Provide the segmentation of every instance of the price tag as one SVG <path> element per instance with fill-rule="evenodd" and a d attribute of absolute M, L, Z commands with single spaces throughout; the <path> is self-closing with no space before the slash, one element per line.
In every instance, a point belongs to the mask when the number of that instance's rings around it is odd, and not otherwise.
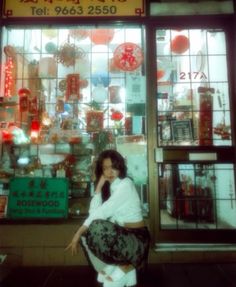
<path fill-rule="evenodd" d="M 3 18 L 36 17 L 104 17 L 137 16 L 145 16 L 145 0 L 77 0 L 10 0 L 3 0 Z"/>

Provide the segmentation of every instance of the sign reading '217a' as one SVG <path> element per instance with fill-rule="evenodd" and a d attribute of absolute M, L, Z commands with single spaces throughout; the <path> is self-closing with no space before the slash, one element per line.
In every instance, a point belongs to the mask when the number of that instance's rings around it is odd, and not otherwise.
<path fill-rule="evenodd" d="M 145 16 L 145 0 L 77 0 L 9 0 L 5 0 L 3 3 L 3 18 L 33 17 L 103 17 L 110 16 L 108 17 L 133 16 Z"/>

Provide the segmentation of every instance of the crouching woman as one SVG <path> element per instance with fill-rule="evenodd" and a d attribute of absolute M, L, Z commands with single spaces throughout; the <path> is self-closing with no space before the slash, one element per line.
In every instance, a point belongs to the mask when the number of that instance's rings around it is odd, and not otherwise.
<path fill-rule="evenodd" d="M 85 252 L 98 274 L 97 280 L 102 283 L 104 287 L 113 287 L 134 286 L 137 282 L 137 271 L 143 267 L 146 262 L 148 255 L 150 240 L 150 235 L 145 223 L 142 215 L 141 202 L 133 181 L 127 175 L 127 167 L 124 159 L 116 150 L 105 150 L 100 154 L 96 163 L 95 172 L 96 179 L 95 184 L 95 194 L 92 199 L 90 205 L 89 215 L 82 225 L 78 229 L 66 249 L 71 249 L 72 255 L 77 253 L 78 242 L 80 242 Z"/>

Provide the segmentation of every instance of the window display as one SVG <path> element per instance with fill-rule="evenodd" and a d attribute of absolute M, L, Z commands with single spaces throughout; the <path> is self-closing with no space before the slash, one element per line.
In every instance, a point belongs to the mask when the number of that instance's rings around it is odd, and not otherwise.
<path fill-rule="evenodd" d="M 144 43 L 145 31 L 143 27 L 138 26 L 116 27 L 73 26 L 64 28 L 52 27 L 19 28 L 13 27 L 4 27 L 2 35 L 3 51 L 2 51 L 0 112 L 1 134 L 1 180 L 7 188 L 10 180 L 14 177 L 65 178 L 69 179 L 69 216 L 76 216 L 87 212 L 87 202 L 93 191 L 91 180 L 93 173 L 93 163 L 98 153 L 107 148 L 119 149 L 128 162 L 130 176 L 134 178 L 135 183 L 144 201 L 144 212 L 147 213 L 147 195 L 142 193 L 147 192 L 146 125 L 146 86 Z M 125 148 L 129 143 L 129 153 Z M 145 160 L 146 165 L 141 164 L 141 160 Z"/>
<path fill-rule="evenodd" d="M 168 145 L 177 146 L 181 145 L 198 146 L 216 146 L 223 145 L 228 146 L 232 145 L 230 116 L 229 105 L 229 96 L 227 72 L 226 44 L 224 32 L 220 30 L 208 29 L 192 29 L 190 30 L 157 30 L 156 33 L 157 60 L 156 58 L 157 72 L 157 107 L 159 135 L 158 141 L 160 145 L 164 146 Z"/>

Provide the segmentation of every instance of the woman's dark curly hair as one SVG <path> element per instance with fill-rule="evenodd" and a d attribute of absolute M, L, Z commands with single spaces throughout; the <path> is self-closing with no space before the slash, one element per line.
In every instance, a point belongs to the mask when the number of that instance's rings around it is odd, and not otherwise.
<path fill-rule="evenodd" d="M 110 149 L 108 150 L 104 150 L 104 151 L 100 153 L 97 160 L 95 169 L 95 173 L 96 179 L 95 184 L 96 186 L 98 182 L 103 173 L 103 161 L 108 158 L 111 160 L 112 164 L 112 168 L 118 170 L 119 172 L 119 178 L 125 178 L 127 175 L 127 167 L 125 161 L 125 160 L 120 153 L 119 153 L 115 150 Z M 107 200 L 109 198 L 110 194 L 110 184 L 108 181 L 103 185 L 102 192 L 102 196 L 103 202 Z"/>

